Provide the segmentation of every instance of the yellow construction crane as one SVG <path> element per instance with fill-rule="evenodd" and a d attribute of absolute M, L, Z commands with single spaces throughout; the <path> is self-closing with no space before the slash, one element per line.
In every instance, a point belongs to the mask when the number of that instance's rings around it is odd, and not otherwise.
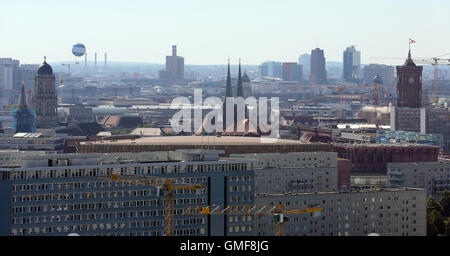
<path fill-rule="evenodd" d="M 235 214 L 242 215 L 256 215 L 260 216 L 273 215 L 276 223 L 275 232 L 275 236 L 282 236 L 284 232 L 284 224 L 288 219 L 283 216 L 286 214 L 311 213 L 319 213 L 324 209 L 320 207 L 315 207 L 299 210 L 284 210 L 284 205 L 279 205 L 271 207 L 264 206 L 246 205 L 241 206 L 237 205 L 232 206 L 214 206 L 214 209 L 210 206 L 205 206 L 189 207 L 185 209 L 181 209 L 181 215 L 231 215 Z M 98 178 L 105 180 L 140 185 L 150 186 L 167 191 L 166 199 L 164 223 L 164 236 L 173 236 L 174 232 L 174 198 L 173 189 L 183 189 L 194 190 L 207 188 L 205 185 L 197 184 L 190 184 L 170 178 L 152 176 L 136 175 L 124 175 L 112 174 L 109 176 L 103 176 Z"/>
<path fill-rule="evenodd" d="M 112 175 L 98 178 L 101 179 L 118 182 L 122 182 L 131 184 L 151 186 L 161 190 L 161 192 L 166 191 L 166 196 L 164 226 L 164 236 L 172 236 L 174 232 L 174 196 L 173 189 L 183 189 L 192 190 L 203 189 L 207 187 L 200 184 L 190 184 L 178 181 L 174 179 L 170 178 L 159 177 L 139 175 L 124 175 L 110 174 Z"/>
<path fill-rule="evenodd" d="M 450 54 L 450 53 L 449 53 L 438 56 L 429 58 L 415 58 L 414 57 L 413 62 L 420 64 L 428 64 L 434 66 L 434 76 L 432 90 L 433 98 L 433 102 L 437 104 L 438 102 L 438 98 L 437 94 L 438 88 L 437 89 L 438 73 L 438 65 L 450 65 L 450 59 L 442 59 L 441 57 L 445 56 Z M 398 60 L 402 59 L 403 60 L 405 58 L 393 57 L 395 58 L 387 57 L 389 58 L 383 57 L 374 57 L 370 59 L 393 59 Z"/>
<path fill-rule="evenodd" d="M 319 213 L 324 209 L 321 207 L 314 207 L 298 210 L 284 210 L 285 206 L 280 204 L 272 207 L 251 205 L 242 205 L 214 206 L 213 208 L 210 206 L 205 206 L 189 207 L 182 211 L 182 214 L 197 215 L 251 215 L 262 216 L 273 215 L 275 223 L 275 236 L 284 236 L 284 223 L 289 220 L 283 215 L 289 214 L 312 213 Z"/>
<path fill-rule="evenodd" d="M 450 65 L 450 59 L 445 59 L 439 58 L 448 55 L 449 53 L 443 55 L 435 57 L 430 58 L 418 59 L 413 59 L 414 62 L 421 64 L 429 64 L 433 66 L 434 66 L 434 75 L 432 91 L 433 97 L 433 101 L 436 105 L 438 102 L 437 88 L 438 76 L 438 65 Z"/>

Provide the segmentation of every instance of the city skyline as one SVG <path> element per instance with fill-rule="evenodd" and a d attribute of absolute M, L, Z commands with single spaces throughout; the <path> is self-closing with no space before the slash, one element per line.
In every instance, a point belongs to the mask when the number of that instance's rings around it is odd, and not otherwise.
<path fill-rule="evenodd" d="M 186 57 L 186 65 L 211 65 L 225 63 L 228 58 L 235 59 L 242 58 L 243 64 L 257 65 L 267 60 L 273 60 L 286 62 L 297 61 L 299 56 L 317 47 L 324 49 L 327 61 L 342 61 L 342 50 L 353 44 L 361 51 L 361 64 L 374 63 L 399 64 L 406 58 L 408 37 L 418 41 L 412 48 L 413 57 L 432 57 L 450 52 L 445 46 L 450 42 L 450 37 L 440 32 L 439 28 L 448 21 L 445 11 L 450 4 L 443 1 L 429 1 L 425 4 L 418 1 L 401 1 L 372 4 L 358 1 L 315 3 L 290 1 L 285 5 L 273 5 L 272 1 L 221 2 L 191 1 L 187 2 L 177 1 L 169 3 L 135 1 L 133 6 L 113 1 L 80 2 L 76 5 L 48 0 L 37 3 L 28 0 L 28 8 L 23 8 L 23 3 L 9 2 L 3 5 L 5 11 L 0 19 L 0 33 L 5 36 L 0 49 L 0 56 L 18 59 L 23 63 L 41 63 L 44 55 L 52 62 L 75 60 L 70 51 L 73 44 L 80 42 L 86 44 L 89 60 L 93 60 L 93 53 L 102 54 L 107 52 L 109 61 L 156 63 L 164 63 L 168 45 L 178 45 L 180 55 Z M 375 57 L 386 58 L 403 58 L 403 60 L 376 59 Z M 407 20 L 408 25 L 398 29 L 403 23 Z M 28 21 L 37 20 L 36 26 Z M 45 28 L 45 32 L 35 27 Z"/>

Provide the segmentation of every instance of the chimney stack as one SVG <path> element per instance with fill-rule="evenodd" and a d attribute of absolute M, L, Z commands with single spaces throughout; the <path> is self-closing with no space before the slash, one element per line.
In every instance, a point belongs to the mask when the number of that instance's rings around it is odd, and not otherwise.
<path fill-rule="evenodd" d="M 177 52 L 176 45 L 173 45 L 172 48 L 172 56 L 176 56 L 177 54 Z"/>

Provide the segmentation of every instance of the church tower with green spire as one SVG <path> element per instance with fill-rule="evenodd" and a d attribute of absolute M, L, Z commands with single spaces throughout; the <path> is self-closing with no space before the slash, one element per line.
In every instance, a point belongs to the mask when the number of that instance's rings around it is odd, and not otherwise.
<path fill-rule="evenodd" d="M 24 84 L 22 81 L 21 96 L 21 100 L 20 102 L 19 109 L 14 110 L 13 113 L 14 122 L 11 129 L 15 130 L 15 133 L 34 133 L 36 130 L 34 116 L 34 111 L 30 109 L 28 109 L 28 107 L 26 103 L 26 98 Z"/>

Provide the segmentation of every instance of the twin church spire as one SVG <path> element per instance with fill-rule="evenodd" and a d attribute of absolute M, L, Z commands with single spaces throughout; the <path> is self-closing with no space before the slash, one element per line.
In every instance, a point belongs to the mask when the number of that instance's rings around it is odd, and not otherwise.
<path fill-rule="evenodd" d="M 242 83 L 241 68 L 241 62 L 239 58 L 239 66 L 237 82 L 236 95 L 233 94 L 233 90 L 231 85 L 230 66 L 230 62 L 228 59 L 228 67 L 226 85 L 226 97 L 244 97 L 244 92 Z"/>

